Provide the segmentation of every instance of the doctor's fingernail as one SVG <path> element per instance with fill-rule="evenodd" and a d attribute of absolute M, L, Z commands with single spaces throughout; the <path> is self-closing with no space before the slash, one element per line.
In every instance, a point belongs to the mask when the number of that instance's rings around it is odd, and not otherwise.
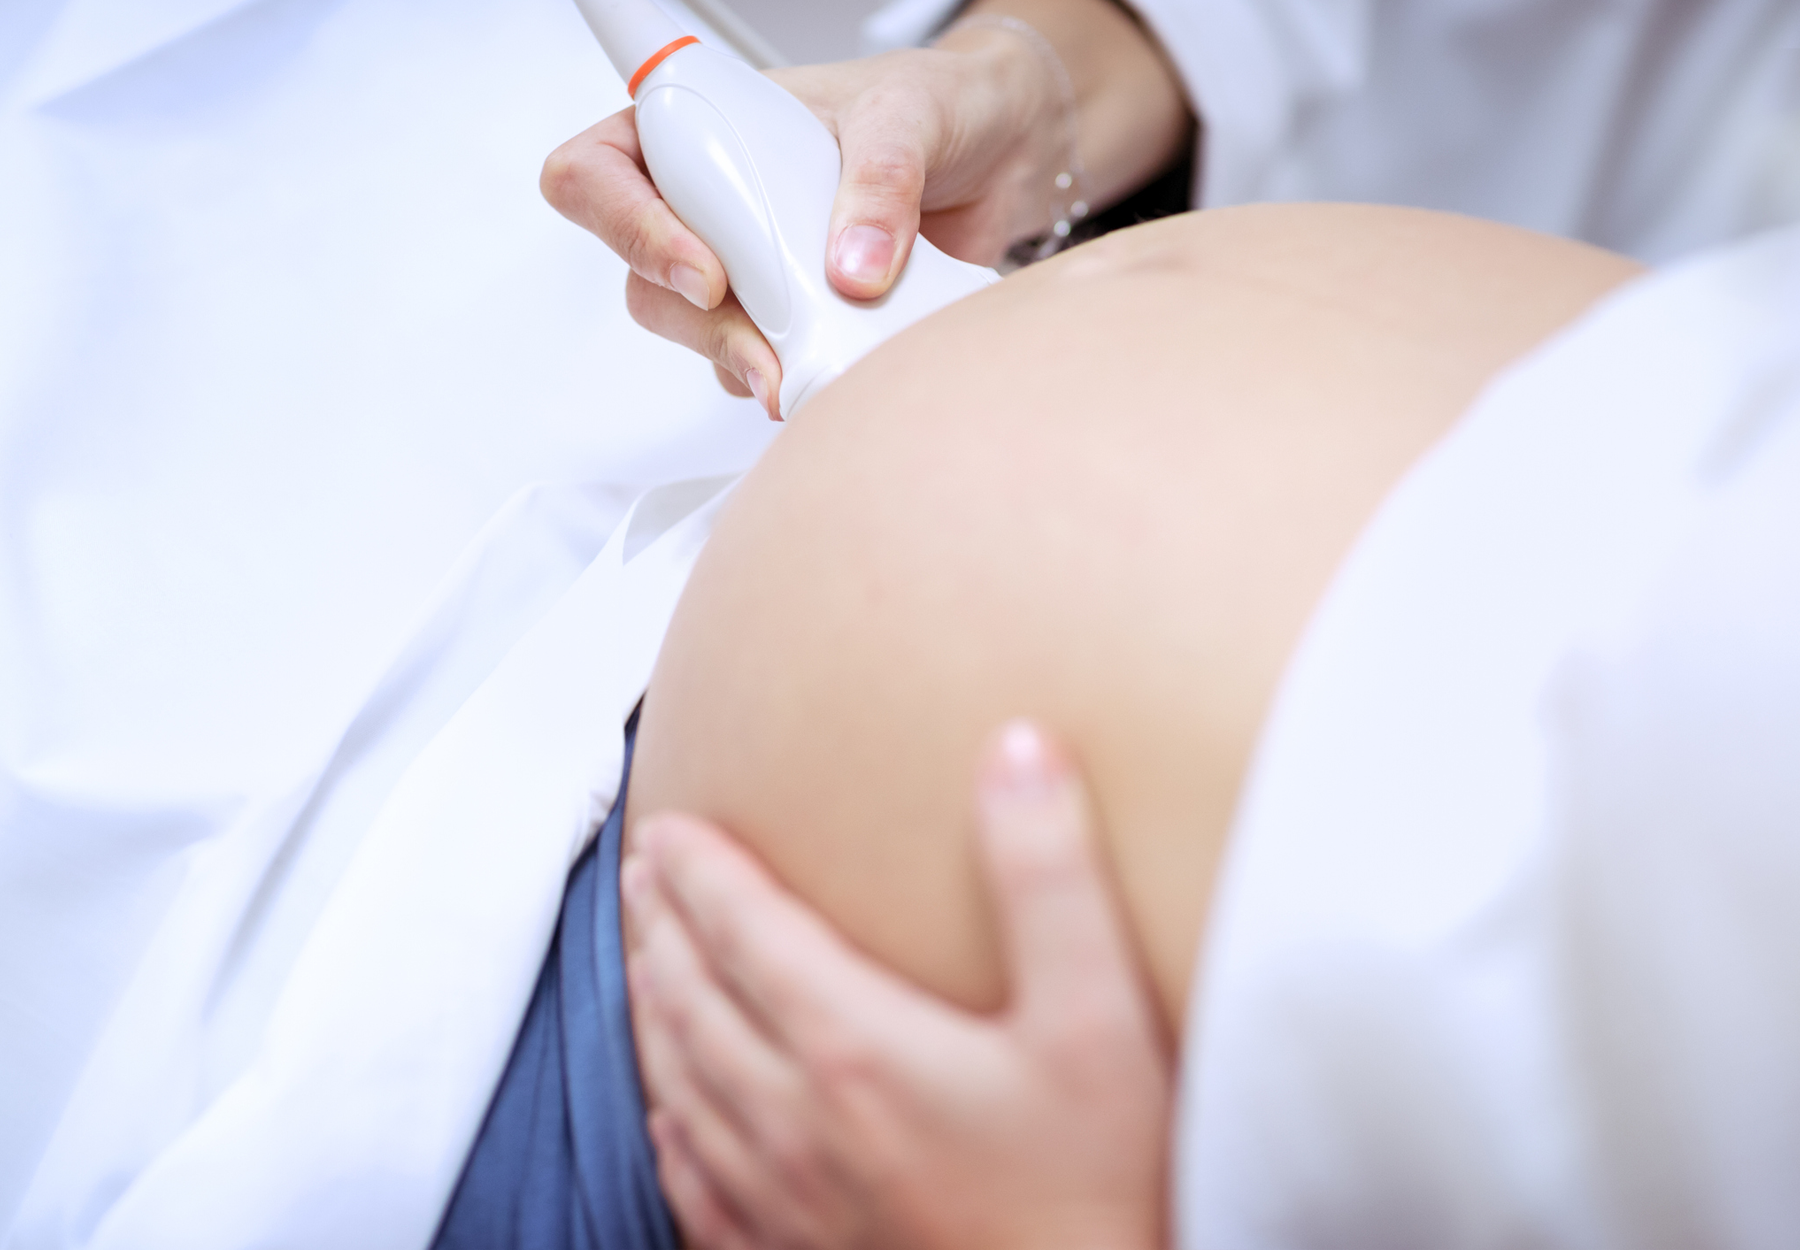
<path fill-rule="evenodd" d="M 669 285 L 695 306 L 703 310 L 708 309 L 708 284 L 703 274 L 693 267 L 676 263 L 669 272 Z"/>
<path fill-rule="evenodd" d="M 840 233 L 834 249 L 834 262 L 842 274 L 860 281 L 875 282 L 885 278 L 894 255 L 895 241 L 892 235 L 879 227 L 868 225 L 850 226 Z"/>
<path fill-rule="evenodd" d="M 757 402 L 765 411 L 769 410 L 769 400 L 767 380 L 759 370 L 752 368 L 747 371 L 744 378 L 746 384 L 750 389 Z"/>

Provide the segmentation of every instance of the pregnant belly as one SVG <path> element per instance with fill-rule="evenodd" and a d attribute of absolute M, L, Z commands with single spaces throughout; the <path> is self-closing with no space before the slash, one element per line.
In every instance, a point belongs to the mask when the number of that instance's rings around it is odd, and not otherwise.
<path fill-rule="evenodd" d="M 972 776 L 980 740 L 1008 716 L 1031 715 L 1066 737 L 1090 777 L 1112 872 L 1168 1022 L 1178 1022 L 1238 789 L 1284 664 L 1337 562 L 1394 480 L 1461 412 L 1487 378 L 1633 270 L 1595 250 L 1447 216 L 1377 208 L 1293 206 L 1189 215 L 1114 235 L 1006 280 L 906 332 L 848 373 L 800 414 L 731 500 L 679 606 L 644 707 L 632 793 L 634 813 L 675 806 L 722 822 L 869 952 L 925 986 L 976 1007 L 1004 998 L 998 949 L 973 850 Z"/>

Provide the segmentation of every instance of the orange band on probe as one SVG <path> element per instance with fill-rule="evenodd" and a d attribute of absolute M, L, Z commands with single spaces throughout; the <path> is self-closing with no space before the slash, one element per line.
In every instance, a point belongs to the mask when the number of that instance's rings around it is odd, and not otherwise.
<path fill-rule="evenodd" d="M 686 46 L 699 43 L 698 38 L 688 34 L 671 42 L 650 56 L 637 70 L 628 83 L 628 95 L 634 98 L 637 90 L 643 80 L 663 62 L 670 55 Z"/>

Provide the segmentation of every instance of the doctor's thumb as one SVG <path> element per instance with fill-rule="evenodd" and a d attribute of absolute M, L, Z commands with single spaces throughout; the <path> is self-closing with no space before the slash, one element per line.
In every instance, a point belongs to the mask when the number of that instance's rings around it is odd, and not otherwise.
<path fill-rule="evenodd" d="M 1028 1029 L 1038 1022 L 1134 1023 L 1141 1012 L 1141 981 L 1124 926 L 1099 860 L 1089 800 L 1081 778 L 1064 750 L 1031 721 L 1015 720 L 1000 729 L 984 756 L 978 788 L 982 851 L 991 884 L 1010 987 L 1009 1011 Z"/>
<path fill-rule="evenodd" d="M 874 299 L 887 291 L 905 265 L 918 230 L 927 156 L 917 134 L 891 116 L 864 112 L 841 121 L 838 135 L 843 164 L 828 236 L 827 272 L 834 288 L 855 299 Z"/>

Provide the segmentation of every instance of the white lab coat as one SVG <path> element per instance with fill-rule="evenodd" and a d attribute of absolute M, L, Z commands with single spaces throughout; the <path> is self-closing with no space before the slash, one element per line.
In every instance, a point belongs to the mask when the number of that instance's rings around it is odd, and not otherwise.
<path fill-rule="evenodd" d="M 1266 200 L 1339 200 L 1396 203 L 1461 212 L 1578 238 L 1656 262 L 1800 218 L 1800 4 L 1775 0 L 1132 0 L 1176 64 L 1202 122 L 1196 202 L 1214 206 Z"/>

